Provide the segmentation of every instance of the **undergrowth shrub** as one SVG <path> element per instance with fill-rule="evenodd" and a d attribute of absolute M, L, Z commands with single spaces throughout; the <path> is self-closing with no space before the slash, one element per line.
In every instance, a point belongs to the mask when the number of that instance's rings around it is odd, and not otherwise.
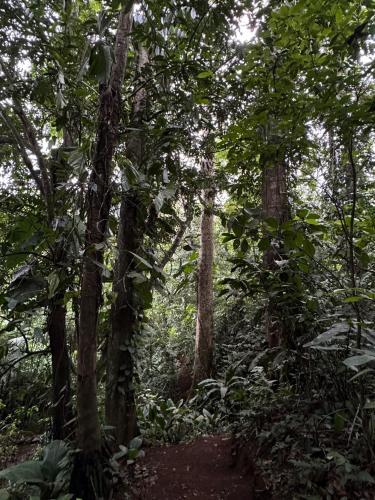
<path fill-rule="evenodd" d="M 184 439 L 188 439 L 207 432 L 212 429 L 212 416 L 207 412 L 199 412 L 191 403 L 181 400 L 176 403 L 170 399 L 166 400 L 153 394 L 149 391 L 145 391 L 143 394 L 139 395 L 138 402 L 139 414 L 138 412 L 139 425 L 143 435 L 149 440 L 155 442 L 162 442 L 177 443 Z"/>

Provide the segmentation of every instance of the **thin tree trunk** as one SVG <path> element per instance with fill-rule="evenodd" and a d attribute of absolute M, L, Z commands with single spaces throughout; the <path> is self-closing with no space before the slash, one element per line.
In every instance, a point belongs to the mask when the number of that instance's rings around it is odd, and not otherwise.
<path fill-rule="evenodd" d="M 49 300 L 48 308 L 47 325 L 52 361 L 52 439 L 64 439 L 71 435 L 71 426 L 66 425 L 72 420 L 73 414 L 71 404 L 70 367 L 70 360 L 68 348 L 66 326 L 66 308 L 64 304 L 64 298 L 66 290 L 66 286 L 62 287 L 60 284 L 58 292 Z M 51 252 L 55 270 L 60 268 L 59 278 L 61 282 L 65 282 L 66 267 L 68 262 L 68 255 L 65 239 L 56 238 L 58 239 L 52 248 Z M 61 213 L 61 208 L 56 208 L 58 201 L 57 192 L 58 182 L 62 181 L 66 182 L 67 178 L 56 180 L 53 169 L 50 165 L 49 171 L 49 175 L 51 179 L 52 197 L 54 204 L 54 212 Z M 64 129 L 63 148 L 72 147 L 73 142 L 70 134 Z"/>
<path fill-rule="evenodd" d="M 96 378 L 97 325 L 98 313 L 101 301 L 102 283 L 101 270 L 111 202 L 112 160 L 117 137 L 121 110 L 121 91 L 127 60 L 129 40 L 132 23 L 132 7 L 128 5 L 120 12 L 115 45 L 115 62 L 112 67 L 111 77 L 107 86 L 101 90 L 97 134 L 96 148 L 93 160 L 93 167 L 89 182 L 87 223 L 86 227 L 85 246 L 86 250 L 84 258 L 81 286 L 78 352 L 77 381 L 77 440 L 80 451 L 76 456 L 72 475 L 71 486 L 74 493 L 84 500 L 89 500 L 108 495 L 103 479 L 100 430 L 97 405 Z"/>
<path fill-rule="evenodd" d="M 192 387 L 195 387 L 202 380 L 210 377 L 212 372 L 213 364 L 214 331 L 213 330 L 213 269 L 214 247 L 213 225 L 214 219 L 213 211 L 214 199 L 214 191 L 211 180 L 213 173 L 214 165 L 212 157 L 207 157 L 202 160 L 201 171 L 212 185 L 205 189 L 203 195 L 204 207 L 201 220 L 200 254 L 198 274 L 197 293 L 197 312 L 195 342 L 195 350 Z"/>
<path fill-rule="evenodd" d="M 68 435 L 69 431 L 66 425 L 72 415 L 70 405 L 70 366 L 66 335 L 66 309 L 63 303 L 63 295 L 59 294 L 50 301 L 47 323 L 52 362 L 53 395 L 52 400 L 52 439 L 63 439 Z"/>
<path fill-rule="evenodd" d="M 140 253 L 143 241 L 145 229 L 145 216 L 141 200 L 136 186 L 123 193 L 120 210 L 120 216 L 117 242 L 118 258 L 115 266 L 113 288 L 115 299 L 111 312 L 112 328 L 108 343 L 107 356 L 106 415 L 107 424 L 114 427 L 115 444 L 127 444 L 137 433 L 136 410 L 134 388 L 134 338 L 137 332 L 139 316 L 142 309 L 141 303 L 137 297 L 137 292 L 132 273 L 136 272 L 138 262 L 134 255 Z M 131 128 L 133 129 L 129 136 L 127 147 L 127 157 L 137 169 L 141 169 L 144 155 L 144 140 L 143 123 L 147 102 L 146 88 L 141 88 L 134 97 Z M 138 70 L 140 74 L 148 62 L 148 53 L 141 45 L 138 50 Z"/>
<path fill-rule="evenodd" d="M 62 301 L 65 293 L 61 292 L 56 296 L 50 299 L 48 307 L 47 328 L 50 345 L 52 364 L 52 439 L 64 439 L 69 431 L 65 425 L 71 416 L 70 407 L 70 367 L 66 336 L 66 311 Z M 15 113 L 19 116 L 24 133 L 28 140 L 26 145 L 23 139 L 7 116 L 3 113 L 2 118 L 11 130 L 24 162 L 36 184 L 45 203 L 48 224 L 52 227 L 56 211 L 54 202 L 55 192 L 52 173 L 50 166 L 43 156 L 37 140 L 37 134 L 31 121 L 23 110 L 21 103 L 16 100 L 14 106 Z M 52 258 L 55 265 L 64 261 L 64 251 L 61 243 L 57 243 L 52 251 Z M 38 160 L 39 172 L 35 170 L 27 152 L 27 147 L 29 147 Z M 12 78 L 9 72 L 7 77 Z"/>
<path fill-rule="evenodd" d="M 351 286 L 352 289 L 351 294 L 356 297 L 357 293 L 357 267 L 355 253 L 355 221 L 358 199 L 358 174 L 354 158 L 353 148 L 354 149 L 353 139 L 351 136 L 348 149 L 348 154 L 351 172 L 351 181 L 352 187 L 349 199 L 351 198 L 351 209 L 348 235 L 349 257 L 349 263 L 348 261 Z M 358 302 L 354 302 L 352 305 L 356 316 L 356 343 L 357 349 L 361 349 L 362 339 L 362 319 L 360 306 Z"/>
<path fill-rule="evenodd" d="M 279 161 L 273 166 L 265 167 L 263 175 L 263 191 L 262 195 L 263 215 L 265 219 L 270 218 L 275 219 L 279 226 L 288 220 L 288 211 L 287 174 L 286 165 L 284 161 Z M 280 316 L 277 302 L 273 299 L 269 297 L 265 315 L 265 324 L 267 340 L 270 347 L 280 346 L 285 339 L 285 334 L 282 319 Z M 264 253 L 264 264 L 267 270 L 273 271 L 278 268 L 276 261 L 282 259 L 283 250 L 280 243 L 273 237 L 273 244 Z"/>

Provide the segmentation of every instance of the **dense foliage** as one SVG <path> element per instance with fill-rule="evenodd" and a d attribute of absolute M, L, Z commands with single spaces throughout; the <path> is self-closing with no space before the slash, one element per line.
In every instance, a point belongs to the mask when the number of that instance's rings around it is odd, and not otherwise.
<path fill-rule="evenodd" d="M 272 0 L 168 1 L 74 0 L 58 1 L 4 0 L 0 6 L 0 344 L 0 477 L 4 482 L 0 498 L 111 498 L 114 487 L 120 495 L 127 489 L 122 471 L 142 454 L 141 443 L 178 442 L 206 433 L 232 433 L 240 456 L 256 464 L 262 476 L 261 490 L 278 498 L 374 498 L 375 492 L 374 308 L 375 290 L 374 63 L 374 0 Z M 34 460 L 23 462 L 17 450 L 25 442 L 31 445 Z M 198 376 L 197 361 L 207 355 L 213 362 L 206 365 L 206 377 Z M 213 266 L 202 265 L 209 244 L 216 246 Z M 215 324 L 202 327 L 202 310 Z M 211 219 L 211 235 L 205 232 Z"/>

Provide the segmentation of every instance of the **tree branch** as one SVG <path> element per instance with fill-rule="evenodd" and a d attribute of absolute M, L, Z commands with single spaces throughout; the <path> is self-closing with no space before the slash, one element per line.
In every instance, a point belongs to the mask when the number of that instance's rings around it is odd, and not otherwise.
<path fill-rule="evenodd" d="M 2 135 L 0 135 L 0 145 L 9 145 L 14 144 L 15 141 L 11 137 Z"/>
<path fill-rule="evenodd" d="M 47 354 L 51 351 L 48 349 L 43 349 L 45 350 L 31 351 L 27 352 L 22 356 L 13 361 L 12 363 L 8 364 L 6 368 L 1 372 L 0 373 L 0 377 L 2 377 L 5 375 L 12 369 L 20 362 L 31 356 L 36 355 L 42 355 Z"/>
<path fill-rule="evenodd" d="M 36 137 L 36 133 L 32 124 L 23 110 L 21 103 L 14 99 L 14 103 L 13 107 L 15 112 L 19 117 L 23 127 L 24 132 L 30 144 L 30 147 L 37 160 L 41 175 L 41 183 L 43 187 L 42 193 L 44 194 L 49 220 L 52 221 L 54 217 L 53 196 L 52 185 L 48 167 L 42 153 Z"/>
<path fill-rule="evenodd" d="M 164 255 L 160 263 L 160 268 L 163 269 L 168 263 L 172 258 L 180 244 L 184 235 L 186 230 L 190 224 L 193 218 L 193 211 L 191 207 L 186 208 L 186 220 L 179 220 L 180 227 L 171 245 Z"/>
<path fill-rule="evenodd" d="M 43 185 L 40 178 L 38 174 L 35 170 L 26 149 L 27 147 L 25 142 L 15 127 L 10 119 L 5 115 L 4 111 L 0 111 L 0 116 L 4 123 L 10 130 L 14 138 L 19 151 L 26 166 L 29 171 L 31 176 L 35 182 L 38 188 L 41 192 L 44 197 Z"/>
<path fill-rule="evenodd" d="M 23 109 L 22 103 L 14 96 L 12 91 L 11 95 L 13 103 L 13 107 L 14 111 L 19 118 L 23 127 L 23 131 L 28 141 L 30 149 L 37 159 L 40 172 L 39 182 L 36 181 L 36 173 L 34 169 L 30 170 L 31 161 L 27 154 L 25 156 L 26 146 L 23 141 L 20 141 L 21 138 L 14 126 L 10 127 L 19 145 L 22 144 L 21 154 L 30 172 L 37 184 L 45 200 L 48 216 L 50 222 L 53 220 L 54 216 L 53 193 L 52 184 L 48 167 L 37 140 L 37 135 L 33 125 L 27 116 Z M 1 68 L 6 78 L 10 82 L 14 82 L 14 76 L 11 70 L 1 57 L 0 60 Z M 8 118 L 8 126 L 13 125 Z M 26 156 L 29 161 L 26 161 Z"/>

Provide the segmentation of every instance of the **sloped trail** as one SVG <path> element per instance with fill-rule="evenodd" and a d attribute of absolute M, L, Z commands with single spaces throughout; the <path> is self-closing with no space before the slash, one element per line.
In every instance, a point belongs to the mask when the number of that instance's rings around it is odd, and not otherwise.
<path fill-rule="evenodd" d="M 254 467 L 251 460 L 240 463 L 233 458 L 232 438 L 223 435 L 201 437 L 190 443 L 157 447 L 146 449 L 146 456 L 136 464 L 134 471 L 134 477 L 131 487 L 131 499 L 136 500 L 254 500 L 258 497 L 254 493 L 255 478 L 254 473 Z"/>

